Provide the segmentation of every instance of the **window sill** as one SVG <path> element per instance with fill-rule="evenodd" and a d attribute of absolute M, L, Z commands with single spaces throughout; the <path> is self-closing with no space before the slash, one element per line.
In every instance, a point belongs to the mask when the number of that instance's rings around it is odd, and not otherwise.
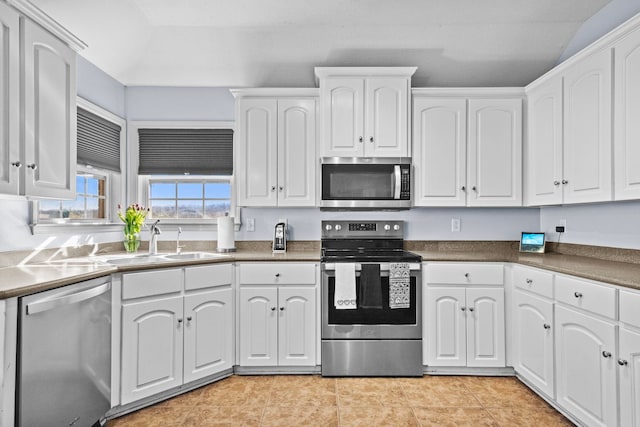
<path fill-rule="evenodd" d="M 80 233 L 84 234 L 95 233 L 99 233 L 122 232 L 123 224 L 119 223 L 49 223 L 41 224 L 30 224 L 31 231 L 32 235 L 58 234 L 59 233 L 69 234 Z M 215 222 L 203 223 L 165 222 L 161 221 L 160 226 L 163 231 L 177 231 L 179 226 L 184 231 L 217 231 L 217 225 Z M 240 230 L 240 223 L 234 223 L 234 231 Z M 147 224 L 143 230 L 148 230 L 148 224 Z"/>

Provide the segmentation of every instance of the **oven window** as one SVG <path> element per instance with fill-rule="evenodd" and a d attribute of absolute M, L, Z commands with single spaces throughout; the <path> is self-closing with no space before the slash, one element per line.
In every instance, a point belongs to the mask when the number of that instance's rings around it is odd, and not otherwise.
<path fill-rule="evenodd" d="M 384 200 L 393 199 L 395 187 L 394 180 L 394 166 L 377 164 L 373 165 L 342 165 L 326 164 L 322 166 L 323 170 L 322 177 L 322 191 L 324 200 Z"/>
<path fill-rule="evenodd" d="M 416 277 L 410 277 L 410 308 L 400 309 L 389 309 L 389 277 L 380 277 L 382 292 L 382 308 L 361 308 L 345 310 L 336 309 L 334 305 L 335 285 L 335 277 L 328 277 L 328 324 L 333 325 L 412 325 L 416 324 Z M 360 296 L 360 278 L 356 276 L 356 295 Z"/>

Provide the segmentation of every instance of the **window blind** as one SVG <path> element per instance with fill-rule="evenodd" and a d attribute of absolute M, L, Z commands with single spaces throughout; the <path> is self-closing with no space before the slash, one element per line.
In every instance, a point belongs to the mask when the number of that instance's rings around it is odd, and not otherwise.
<path fill-rule="evenodd" d="M 181 175 L 185 174 L 198 175 L 233 175 L 233 129 L 139 129 L 139 168 L 138 173 L 142 175 L 156 174 Z"/>
<path fill-rule="evenodd" d="M 120 172 L 120 141 L 121 127 L 118 125 L 99 116 L 81 108 L 77 108 L 77 158 L 78 164 L 91 166 L 105 169 Z"/>

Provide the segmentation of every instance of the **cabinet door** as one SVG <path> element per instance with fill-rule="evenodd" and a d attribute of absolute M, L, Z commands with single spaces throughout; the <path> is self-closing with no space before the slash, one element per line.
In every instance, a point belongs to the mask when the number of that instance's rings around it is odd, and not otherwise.
<path fill-rule="evenodd" d="M 364 80 L 360 78 L 325 78 L 321 85 L 322 113 L 322 155 L 327 157 L 342 156 L 359 156 L 363 155 L 364 127 Z"/>
<path fill-rule="evenodd" d="M 553 304 L 516 289 L 514 293 L 514 321 L 513 342 L 514 368 L 518 374 L 530 382 L 549 397 L 554 398 L 554 347 L 553 316 Z"/>
<path fill-rule="evenodd" d="M 316 141 L 316 130 L 315 126 L 316 116 L 316 104 L 314 99 L 279 99 L 278 105 L 278 206 L 315 206 L 316 168 L 316 153 L 315 149 Z"/>
<path fill-rule="evenodd" d="M 564 149 L 563 160 L 564 181 L 564 203 L 579 203 L 612 200 L 611 127 L 611 73 L 612 63 L 610 50 L 606 49 L 588 57 L 567 69 L 564 79 L 564 134 L 563 143 Z"/>
<path fill-rule="evenodd" d="M 74 199 L 76 188 L 76 63 L 75 52 L 50 33 L 28 20 L 24 20 L 23 35 L 24 89 L 24 157 L 25 167 L 21 168 L 24 178 L 25 194 L 38 197 L 47 197 L 59 199 Z"/>
<path fill-rule="evenodd" d="M 233 333 L 234 329 L 233 316 L 233 297 L 231 288 L 222 288 L 185 296 L 184 303 L 185 331 L 184 336 L 184 383 L 190 382 L 228 369 L 233 368 Z"/>
<path fill-rule="evenodd" d="M 558 76 L 535 88 L 528 95 L 528 133 L 527 150 L 525 159 L 526 195 L 526 205 L 542 205 L 561 204 L 563 192 L 563 171 L 562 146 L 563 127 L 562 120 L 563 116 L 562 107 L 562 78 Z"/>
<path fill-rule="evenodd" d="M 427 350 L 427 364 L 431 366 L 467 366 L 466 351 L 465 292 L 464 287 L 427 287 L 427 305 L 425 314 L 429 320 L 426 332 Z"/>
<path fill-rule="evenodd" d="M 469 155 L 467 181 L 469 188 L 468 205 L 473 206 L 522 206 L 522 101 L 518 99 L 471 99 L 469 103 L 469 120 L 468 145 Z"/>
<path fill-rule="evenodd" d="M 277 288 L 264 286 L 259 288 L 241 287 L 240 292 L 240 327 L 239 331 L 240 339 L 240 366 L 276 366 L 278 362 L 278 331 Z"/>
<path fill-rule="evenodd" d="M 238 100 L 237 117 L 238 124 L 237 131 L 237 183 L 238 205 L 243 206 L 277 206 L 277 101 L 272 99 L 242 98 Z"/>
<path fill-rule="evenodd" d="M 19 188 L 19 167 L 20 163 L 19 142 L 19 107 L 20 103 L 19 96 L 19 23 L 18 14 L 11 9 L 4 3 L 0 3 L 0 112 L 0 129 L 4 130 L 0 133 L 0 193 L 18 194 Z"/>
<path fill-rule="evenodd" d="M 182 319 L 183 301 L 183 296 L 174 296 L 137 303 L 123 304 L 122 311 L 122 359 L 121 380 L 122 394 L 121 401 L 123 405 L 181 385 L 183 381 L 183 323 Z"/>
<path fill-rule="evenodd" d="M 364 155 L 374 157 L 408 157 L 408 92 L 409 84 L 406 79 L 394 78 L 367 78 L 365 85 L 365 128 Z"/>
<path fill-rule="evenodd" d="M 315 288 L 309 287 L 305 288 L 299 287 L 280 287 L 278 292 L 279 309 L 278 340 L 278 361 L 280 366 L 316 366 L 316 305 Z"/>
<path fill-rule="evenodd" d="M 615 355 L 615 326 L 611 323 L 556 305 L 555 311 L 556 319 L 555 339 L 556 357 L 556 378 L 557 402 L 579 420 L 590 426 L 617 426 L 616 360 Z"/>
<path fill-rule="evenodd" d="M 456 99 L 413 97 L 413 159 L 415 180 L 414 201 L 414 206 L 466 206 L 466 99 Z"/>
<path fill-rule="evenodd" d="M 505 367 L 505 351 L 504 288 L 479 288 L 471 287 L 466 289 L 466 321 L 467 337 L 466 341 L 467 367 Z"/>
<path fill-rule="evenodd" d="M 640 199 L 640 121 L 636 118 L 640 117 L 640 30 L 636 30 L 620 41 L 615 46 L 615 73 L 614 114 L 615 186 L 615 200 Z"/>
<path fill-rule="evenodd" d="M 620 397 L 620 426 L 640 427 L 640 333 L 633 332 L 621 327 L 619 337 L 619 359 Z"/>

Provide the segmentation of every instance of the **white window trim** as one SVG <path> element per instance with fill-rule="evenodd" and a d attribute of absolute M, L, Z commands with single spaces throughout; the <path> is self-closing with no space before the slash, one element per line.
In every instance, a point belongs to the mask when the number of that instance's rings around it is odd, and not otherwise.
<path fill-rule="evenodd" d="M 87 168 L 85 164 L 76 166 L 79 172 L 95 172 L 107 176 L 107 219 L 93 222 L 89 220 L 85 221 L 58 223 L 38 223 L 38 202 L 34 200 L 30 204 L 30 226 L 32 234 L 75 233 L 95 233 L 121 231 L 122 226 L 115 216 L 118 204 L 123 204 L 122 201 L 126 200 L 126 184 L 127 136 L 127 124 L 126 120 L 100 107 L 81 97 L 76 97 L 76 106 L 82 108 L 105 119 L 117 124 L 121 127 L 120 140 L 120 153 L 121 173 L 95 168 Z"/>
<path fill-rule="evenodd" d="M 148 179 L 138 176 L 139 160 L 139 129 L 149 128 L 158 129 L 231 129 L 235 131 L 235 123 L 231 121 L 129 121 L 127 129 L 130 148 L 127 153 L 127 174 L 128 178 L 127 195 L 128 204 L 139 203 L 146 207 L 148 199 Z M 197 220 L 163 219 L 162 222 L 167 230 L 175 230 L 179 227 L 189 231 L 217 231 L 217 220 L 209 219 Z M 231 210 L 233 214 L 236 231 L 239 230 L 241 217 L 240 210 L 236 202 L 235 177 L 235 167 L 234 174 L 230 179 L 232 189 L 231 196 Z M 176 179 L 176 176 L 168 176 L 168 179 Z M 157 175 L 154 179 L 163 177 Z M 189 177 L 179 177 L 184 179 Z"/>

